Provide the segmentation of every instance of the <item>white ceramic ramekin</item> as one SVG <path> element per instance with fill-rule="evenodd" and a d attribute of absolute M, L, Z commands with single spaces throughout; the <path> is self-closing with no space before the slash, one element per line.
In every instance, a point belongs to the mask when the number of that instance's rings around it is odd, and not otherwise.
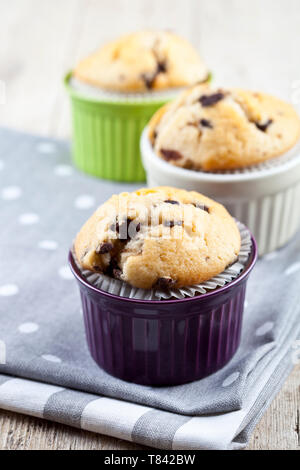
<path fill-rule="evenodd" d="M 148 138 L 148 131 L 145 127 L 141 140 L 141 150 L 143 162 L 147 176 L 147 182 L 150 187 L 171 185 L 176 187 L 200 192 L 222 203 L 233 216 L 245 224 L 253 234 L 257 241 L 259 255 L 261 256 L 277 249 L 286 244 L 294 235 L 300 226 L 300 145 L 298 144 L 287 154 L 264 164 L 242 171 L 218 173 L 199 172 L 180 168 L 166 162 L 156 155 Z"/>

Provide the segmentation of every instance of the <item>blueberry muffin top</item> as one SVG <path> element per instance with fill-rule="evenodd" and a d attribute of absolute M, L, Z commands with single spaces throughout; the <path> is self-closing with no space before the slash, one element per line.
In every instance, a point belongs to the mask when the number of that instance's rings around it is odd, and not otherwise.
<path fill-rule="evenodd" d="M 208 70 L 193 47 L 184 39 L 170 32 L 141 31 L 124 36 L 105 45 L 92 55 L 81 61 L 73 72 L 73 76 L 80 81 L 112 91 L 123 92 L 143 92 L 151 90 L 162 90 L 193 85 L 207 80 L 209 76 Z"/>
<path fill-rule="evenodd" d="M 126 282 L 135 287 L 149 289 L 155 287 L 165 288 L 187 286 L 203 282 L 222 272 L 237 259 L 241 242 L 239 230 L 234 220 L 223 206 L 198 193 L 166 187 L 159 187 L 151 189 L 142 189 L 132 193 L 124 193 L 113 196 L 96 211 L 81 229 L 75 240 L 74 247 L 76 258 L 82 268 L 106 274 Z"/>
<path fill-rule="evenodd" d="M 163 107 L 154 115 L 149 125 L 149 135 L 156 154 L 173 165 L 189 169 L 208 171 L 239 169 L 253 165 L 281 155 L 295 145 L 300 136 L 300 119 L 293 107 L 289 104 L 279 99 L 263 93 L 247 91 L 239 89 L 212 89 L 208 86 L 198 85 L 182 93 L 177 99 Z"/>

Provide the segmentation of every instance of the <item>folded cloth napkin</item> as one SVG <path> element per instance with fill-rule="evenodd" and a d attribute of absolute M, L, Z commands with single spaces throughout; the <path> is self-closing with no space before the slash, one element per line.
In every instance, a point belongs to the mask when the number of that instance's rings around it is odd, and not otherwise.
<path fill-rule="evenodd" d="M 22 412 L 162 449 L 238 449 L 246 445 L 254 427 L 298 359 L 297 340 L 300 334 L 300 291 L 300 236 L 296 237 L 287 247 L 264 257 L 257 265 L 249 281 L 241 347 L 227 366 L 220 371 L 200 381 L 180 386 L 158 388 L 127 383 L 110 376 L 98 368 L 90 356 L 86 345 L 78 287 L 66 263 L 67 252 L 76 233 L 95 208 L 112 194 L 135 189 L 137 185 L 119 184 L 97 180 L 77 172 L 70 164 L 69 145 L 64 142 L 45 139 L 0 129 L 1 230 L 0 235 L 0 408 Z"/>

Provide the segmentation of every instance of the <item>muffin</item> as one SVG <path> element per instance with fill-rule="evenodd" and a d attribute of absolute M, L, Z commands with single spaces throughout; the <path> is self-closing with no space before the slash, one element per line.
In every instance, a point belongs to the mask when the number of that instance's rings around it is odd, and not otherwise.
<path fill-rule="evenodd" d="M 203 282 L 224 271 L 227 266 L 235 262 L 239 253 L 241 244 L 240 233 L 235 222 L 224 207 L 199 193 L 164 187 L 151 189 L 144 189 L 131 193 L 115 195 L 100 207 L 85 224 L 77 236 L 74 246 L 76 257 L 82 268 L 92 271 L 106 273 L 139 288 L 150 289 L 154 287 L 173 287 L 178 288 Z"/>
<path fill-rule="evenodd" d="M 233 220 L 224 207 L 199 193 L 165 187 L 158 187 L 113 196 L 98 209 L 80 230 L 69 254 L 69 263 L 80 289 L 87 341 L 92 357 L 102 369 L 120 379 L 145 385 L 176 385 L 200 379 L 220 369 L 233 357 L 240 343 L 244 303 L 247 281 L 256 260 L 256 244 L 246 228 Z M 214 286 L 214 280 L 224 280 L 227 272 L 233 269 L 237 264 L 241 264 L 237 273 L 226 282 Z M 186 286 L 206 280 L 207 288 L 203 293 Z M 146 294 L 158 291 L 159 297 L 152 298 Z M 172 295 L 166 298 L 167 289 Z M 104 282 L 99 284 L 99 277 Z"/>
<path fill-rule="evenodd" d="M 279 99 L 263 93 L 240 90 L 213 89 L 208 86 L 198 85 L 184 92 L 174 101 L 160 108 L 151 120 L 141 139 L 141 149 L 149 187 L 165 185 L 172 181 L 173 186 L 201 192 L 223 204 L 233 216 L 249 227 L 257 241 L 260 256 L 282 247 L 294 236 L 300 225 L 300 211 L 297 203 L 300 192 L 300 119 L 291 105 Z"/>
<path fill-rule="evenodd" d="M 167 90 L 173 88 L 185 87 L 202 82 L 207 81 L 209 73 L 207 68 L 194 48 L 184 39 L 171 32 L 142 31 L 123 36 L 114 41 L 108 43 L 93 54 L 80 62 L 75 69 L 73 74 L 76 79 L 103 89 L 118 92 L 144 92 L 150 90 Z"/>
<path fill-rule="evenodd" d="M 160 109 L 150 122 L 149 127 L 149 133 L 155 152 L 162 158 L 174 165 L 194 170 L 211 171 L 239 169 L 257 164 L 281 155 L 294 146 L 300 136 L 300 119 L 293 107 L 279 99 L 263 93 L 254 92 L 237 89 L 229 90 L 220 89 L 214 90 L 209 87 L 197 86 L 183 93 L 177 100 Z"/>
<path fill-rule="evenodd" d="M 120 181 L 144 181 L 145 175 L 141 162 L 139 148 L 139 139 L 143 128 L 158 108 L 176 96 L 181 89 L 209 80 L 209 71 L 193 47 L 184 39 L 170 32 L 141 31 L 124 36 L 105 45 L 90 56 L 80 61 L 72 73 L 68 74 L 64 81 L 72 100 L 73 122 L 73 152 L 75 164 L 82 170 L 98 177 Z"/>

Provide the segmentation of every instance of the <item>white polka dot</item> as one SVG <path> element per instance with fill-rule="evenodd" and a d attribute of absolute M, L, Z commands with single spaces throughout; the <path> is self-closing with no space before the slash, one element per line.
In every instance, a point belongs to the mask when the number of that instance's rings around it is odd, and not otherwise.
<path fill-rule="evenodd" d="M 29 323 L 24 323 L 19 326 L 18 329 L 20 333 L 24 334 L 28 334 L 36 332 L 39 328 L 39 326 L 35 323 L 27 322 Z"/>
<path fill-rule="evenodd" d="M 71 166 L 67 165 L 59 165 L 55 167 L 54 172 L 57 176 L 65 177 L 68 176 L 72 175 L 73 172 L 73 168 Z"/>
<path fill-rule="evenodd" d="M 55 152 L 56 151 L 56 147 L 53 143 L 49 142 L 42 142 L 37 145 L 37 150 L 39 153 L 46 154 L 50 154 Z"/>
<path fill-rule="evenodd" d="M 72 273 L 69 267 L 70 266 L 64 265 L 66 266 L 62 266 L 59 270 L 59 275 L 62 279 L 67 280 L 73 280 L 74 278 Z"/>
<path fill-rule="evenodd" d="M 33 213 L 24 213 L 26 214 L 22 214 L 19 218 L 19 222 L 23 225 L 31 225 L 36 223 L 39 221 L 39 217 L 37 214 Z"/>
<path fill-rule="evenodd" d="M 0 162 L 0 171 L 3 170 L 4 166 L 5 166 L 3 161 L 1 159 Z"/>
<path fill-rule="evenodd" d="M 260 327 L 256 330 L 256 336 L 262 336 L 264 335 L 273 329 L 274 325 L 274 323 L 272 322 L 266 322 Z"/>
<path fill-rule="evenodd" d="M 226 387 L 232 384 L 239 378 L 240 374 L 239 372 L 234 372 L 223 381 L 222 386 L 222 387 Z"/>
<path fill-rule="evenodd" d="M 288 276 L 298 271 L 299 269 L 300 271 L 300 262 L 299 262 L 292 264 L 290 267 L 285 270 L 284 274 L 287 276 Z"/>
<path fill-rule="evenodd" d="M 19 291 L 19 289 L 17 285 L 13 284 L 8 284 L 0 286 L 0 296 L 6 297 L 16 295 Z"/>
<path fill-rule="evenodd" d="M 42 358 L 46 360 L 47 361 L 55 363 L 60 363 L 63 361 L 58 357 L 53 355 L 47 354 L 46 355 L 42 355 Z"/>
<path fill-rule="evenodd" d="M 7 200 L 15 200 L 19 198 L 21 196 L 22 192 L 21 188 L 17 186 L 9 186 L 5 188 L 4 188 L 1 193 L 2 199 Z"/>
<path fill-rule="evenodd" d="M 89 195 L 82 195 L 78 197 L 77 197 L 74 204 L 77 209 L 88 209 L 94 206 L 95 202 L 95 198 Z"/>
<path fill-rule="evenodd" d="M 38 246 L 42 249 L 51 251 L 56 250 L 58 245 L 57 242 L 56 242 L 52 240 L 43 240 L 39 242 Z"/>
<path fill-rule="evenodd" d="M 270 261 L 278 257 L 279 253 L 278 251 L 275 251 L 265 255 L 262 259 L 266 261 Z"/>

